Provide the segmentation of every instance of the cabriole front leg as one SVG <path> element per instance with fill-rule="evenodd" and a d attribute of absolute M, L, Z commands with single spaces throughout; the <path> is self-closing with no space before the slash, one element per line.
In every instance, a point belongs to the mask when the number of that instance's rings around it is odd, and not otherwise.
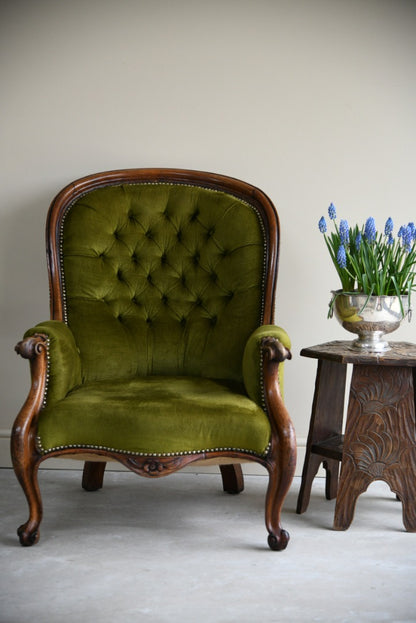
<path fill-rule="evenodd" d="M 289 487 L 285 483 L 279 470 L 272 467 L 269 470 L 269 483 L 266 498 L 266 513 L 265 517 L 266 527 L 268 531 L 268 544 L 270 548 L 275 551 L 280 551 L 286 548 L 290 538 L 289 533 L 281 527 L 281 512 L 284 500 L 286 496 Z"/>
<path fill-rule="evenodd" d="M 273 338 L 264 338 L 262 342 L 264 391 L 266 409 L 270 420 L 272 431 L 271 449 L 267 466 L 269 473 L 269 484 L 266 497 L 266 510 L 265 514 L 266 526 L 269 533 L 268 540 L 269 547 L 273 550 L 280 551 L 285 549 L 289 540 L 289 533 L 281 527 L 281 513 L 284 501 L 291 485 L 295 471 L 296 463 L 296 441 L 295 432 L 288 412 L 284 404 L 280 391 L 278 372 L 278 365 L 290 357 L 290 352 L 279 342 Z"/>
<path fill-rule="evenodd" d="M 37 543 L 39 539 L 39 526 L 42 519 L 42 503 L 38 481 L 38 469 L 39 463 L 35 462 L 26 466 L 14 462 L 14 469 L 17 477 L 21 485 L 29 506 L 29 519 L 17 529 L 17 533 L 22 546 L 30 546 Z"/>

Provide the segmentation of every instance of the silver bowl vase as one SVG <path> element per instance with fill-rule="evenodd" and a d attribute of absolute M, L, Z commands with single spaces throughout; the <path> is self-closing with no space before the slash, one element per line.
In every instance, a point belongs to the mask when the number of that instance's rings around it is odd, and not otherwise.
<path fill-rule="evenodd" d="M 410 320 L 411 312 L 407 295 L 401 296 L 381 296 L 361 294 L 348 294 L 339 290 L 331 292 L 333 296 L 330 306 L 339 322 L 347 331 L 357 334 L 358 338 L 351 344 L 355 348 L 377 353 L 390 350 L 388 342 L 383 339 L 384 335 L 392 332 L 399 328 L 406 315 Z"/>

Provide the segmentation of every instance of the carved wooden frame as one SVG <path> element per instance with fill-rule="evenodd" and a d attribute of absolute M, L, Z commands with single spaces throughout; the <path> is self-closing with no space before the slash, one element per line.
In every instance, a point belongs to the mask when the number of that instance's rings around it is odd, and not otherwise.
<path fill-rule="evenodd" d="M 287 545 L 290 535 L 281 527 L 281 509 L 293 478 L 296 462 L 296 441 L 293 426 L 280 392 L 278 376 L 279 364 L 292 355 L 274 337 L 264 338 L 261 345 L 264 404 L 271 426 L 271 439 L 268 454 L 262 457 L 235 451 L 223 451 L 164 457 L 141 457 L 98 449 L 60 449 L 42 456 L 36 446 L 37 421 L 42 407 L 48 375 L 48 336 L 37 334 L 17 344 L 16 351 L 30 362 L 31 384 L 28 396 L 16 419 L 12 432 L 11 449 L 14 470 L 26 496 L 29 507 L 29 519 L 17 530 L 22 545 L 32 545 L 39 540 L 39 527 L 42 517 L 42 504 L 37 474 L 40 463 L 48 457 L 70 457 L 85 460 L 82 484 L 84 489 L 92 491 L 102 487 L 106 461 L 114 459 L 143 477 L 154 478 L 170 474 L 193 462 L 218 463 L 221 471 L 224 491 L 237 493 L 243 490 L 244 485 L 241 462 L 256 461 L 269 471 L 269 483 L 266 496 L 265 521 L 269 535 L 268 542 L 272 550 L 283 550 Z M 279 220 L 272 202 L 260 189 L 236 179 L 216 174 L 188 170 L 151 168 L 119 170 L 90 175 L 67 185 L 54 199 L 49 210 L 46 227 L 46 239 L 50 295 L 51 319 L 64 322 L 64 296 L 59 253 L 60 232 L 67 209 L 77 198 L 94 189 L 122 183 L 162 182 L 195 185 L 229 193 L 247 202 L 255 208 L 263 223 L 267 248 L 264 284 L 264 300 L 262 324 L 272 324 L 274 317 L 274 301 L 278 262 L 279 234 Z"/>

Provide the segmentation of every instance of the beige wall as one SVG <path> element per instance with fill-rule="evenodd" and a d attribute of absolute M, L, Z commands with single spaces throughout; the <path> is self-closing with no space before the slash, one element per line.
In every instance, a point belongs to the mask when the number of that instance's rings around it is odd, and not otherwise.
<path fill-rule="evenodd" d="M 399 0 L 105 0 L 2 0 L 0 7 L 1 162 L 0 241 L 0 400 L 0 465 L 8 464 L 8 435 L 14 418 L 27 393 L 28 366 L 12 350 L 26 328 L 48 317 L 48 292 L 44 251 L 44 221 L 50 200 L 65 183 L 85 174 L 113 168 L 149 166 L 187 167 L 219 172 L 238 177 L 261 187 L 276 202 L 281 218 L 282 240 L 276 320 L 292 335 L 294 356 L 286 370 L 286 399 L 297 429 L 301 450 L 307 434 L 316 362 L 299 358 L 301 347 L 347 336 L 340 327 L 326 319 L 329 290 L 338 286 L 335 271 L 330 265 L 316 222 L 333 200 L 341 216 L 360 223 L 372 214 L 381 228 L 390 214 L 398 224 L 416 219 L 415 185 L 416 105 L 416 2 Z M 415 339 L 415 322 L 396 333 L 396 339 Z"/>

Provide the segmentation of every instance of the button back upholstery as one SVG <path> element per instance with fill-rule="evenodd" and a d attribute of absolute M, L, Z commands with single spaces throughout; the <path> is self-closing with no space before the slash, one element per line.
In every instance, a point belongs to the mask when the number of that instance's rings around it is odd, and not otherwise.
<path fill-rule="evenodd" d="M 106 460 L 118 460 L 136 473 L 150 477 L 166 475 L 194 461 L 219 461 L 225 490 L 236 492 L 242 489 L 241 461 L 256 460 L 269 471 L 270 484 L 266 502 L 266 521 L 271 549 L 284 549 L 289 535 L 280 527 L 280 509 L 293 475 L 295 457 L 294 432 L 282 398 L 282 365 L 289 354 L 290 341 L 283 329 L 272 325 L 278 253 L 279 220 L 271 202 L 259 189 L 233 178 L 194 171 L 167 169 L 133 169 L 92 175 L 70 184 L 53 200 L 47 220 L 48 261 L 51 296 L 51 319 L 30 329 L 16 349 L 31 362 L 32 390 L 15 423 L 12 438 L 12 458 L 29 503 L 30 520 L 19 528 L 20 541 L 26 545 L 37 541 L 42 501 L 33 477 L 39 463 L 52 455 L 85 458 L 84 488 L 100 488 Z"/>
<path fill-rule="evenodd" d="M 160 182 L 151 184 L 124 184 L 91 191 L 68 207 L 61 232 L 61 270 L 65 293 L 66 319 L 79 345 L 84 381 L 142 375 L 188 375 L 242 381 L 242 363 L 244 346 L 252 331 L 262 322 L 262 287 L 266 248 L 261 218 L 254 207 L 231 195 L 212 189 Z"/>

